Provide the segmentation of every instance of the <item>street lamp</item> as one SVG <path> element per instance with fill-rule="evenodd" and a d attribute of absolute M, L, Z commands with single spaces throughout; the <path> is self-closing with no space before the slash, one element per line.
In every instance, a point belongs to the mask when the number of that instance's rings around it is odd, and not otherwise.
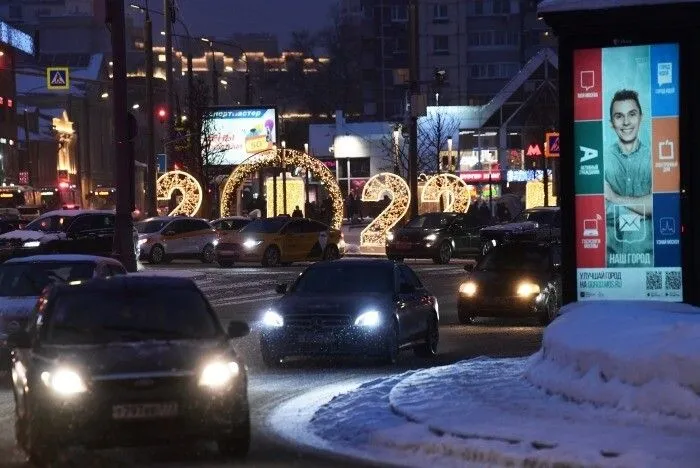
<path fill-rule="evenodd" d="M 200 39 L 209 45 L 212 52 L 212 56 L 214 59 L 214 45 L 217 45 L 231 47 L 239 51 L 243 57 L 243 61 L 245 64 L 245 92 L 244 101 L 245 105 L 251 105 L 251 93 L 250 74 L 248 57 L 244 49 L 238 44 L 223 41 L 213 40 L 204 37 Z M 227 66 L 223 69 L 227 72 L 233 72 L 234 68 L 231 66 Z M 217 74 L 214 69 L 214 75 L 212 79 L 215 83 L 217 79 Z M 218 89 L 217 94 L 218 96 Z"/>

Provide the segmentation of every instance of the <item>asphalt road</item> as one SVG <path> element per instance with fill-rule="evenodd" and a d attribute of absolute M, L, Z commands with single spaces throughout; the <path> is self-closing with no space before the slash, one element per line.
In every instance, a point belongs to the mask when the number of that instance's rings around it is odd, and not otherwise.
<path fill-rule="evenodd" d="M 542 329 L 531 322 L 486 321 L 475 326 L 459 325 L 456 313 L 456 292 L 464 274 L 463 261 L 454 261 L 449 265 L 434 265 L 429 261 L 409 261 L 424 283 L 439 299 L 441 319 L 441 339 L 438 358 L 429 360 L 418 358 L 406 351 L 395 367 L 377 367 L 371 364 L 346 361 L 304 360 L 290 363 L 278 370 L 268 370 L 260 359 L 258 322 L 269 303 L 276 297 L 274 286 L 280 282 L 290 282 L 303 270 L 304 265 L 267 269 L 252 265 L 226 269 L 208 267 L 196 262 L 179 262 L 156 268 L 174 270 L 195 270 L 205 275 L 197 282 L 215 307 L 223 322 L 234 319 L 249 321 L 253 331 L 249 336 L 241 339 L 237 347 L 248 365 L 250 377 L 249 393 L 253 422 L 253 439 L 249 458 L 238 465 L 260 467 L 319 466 L 362 466 L 356 462 L 346 462 L 321 454 L 307 452 L 277 437 L 266 423 L 270 412 L 284 402 L 305 392 L 326 385 L 350 384 L 412 369 L 452 363 L 461 360 L 481 356 L 511 357 L 531 354 L 539 348 Z M 60 462 L 60 466 L 79 467 L 126 467 L 165 466 L 189 467 L 232 466 L 218 458 L 213 444 L 202 444 L 195 447 L 170 447 L 143 449 L 124 449 L 95 452 L 86 452 L 79 449 L 70 450 Z M 10 390 L 0 388 L 0 467 L 30 467 L 14 442 L 14 404 Z"/>

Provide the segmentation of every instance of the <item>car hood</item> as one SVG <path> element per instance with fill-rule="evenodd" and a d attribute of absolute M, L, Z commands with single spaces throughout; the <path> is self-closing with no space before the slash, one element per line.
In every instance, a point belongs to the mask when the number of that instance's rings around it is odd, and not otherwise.
<path fill-rule="evenodd" d="M 73 367 L 90 375 L 101 375 L 158 372 L 195 371 L 208 360 L 221 355 L 235 357 L 233 350 L 222 340 L 178 340 L 168 341 L 155 340 L 143 342 L 123 342 L 95 345 L 42 345 L 42 357 L 54 365 L 65 365 Z"/>
<path fill-rule="evenodd" d="M 532 282 L 543 287 L 549 277 L 549 273 L 526 270 L 505 270 L 495 271 L 475 270 L 469 276 L 468 280 L 477 283 L 477 294 L 514 296 L 518 285 L 523 282 Z"/>
<path fill-rule="evenodd" d="M 400 228 L 394 232 L 394 240 L 423 240 L 427 236 L 431 234 L 438 234 L 442 233 L 445 229 L 436 228 L 438 229 L 416 228 Z"/>
<path fill-rule="evenodd" d="M 323 315 L 343 314 L 346 315 L 357 315 L 369 309 L 374 308 L 382 310 L 386 310 L 393 301 L 390 294 L 371 293 L 367 294 L 327 295 L 307 294 L 288 294 L 278 301 L 277 305 L 278 311 L 284 315 L 302 314 Z"/>
<path fill-rule="evenodd" d="M 4 234 L 0 235 L 0 241 L 12 240 L 23 241 L 29 241 L 36 240 L 44 242 L 52 240 L 63 239 L 65 238 L 65 233 L 60 232 L 54 233 L 49 233 L 40 231 L 26 230 L 14 230 L 16 231 L 11 231 Z"/>
<path fill-rule="evenodd" d="M 517 222 L 501 224 L 482 228 L 481 232 L 500 232 L 511 231 L 509 232 L 518 231 L 526 231 L 538 228 L 539 224 L 535 222 L 531 221 L 526 221 L 522 222 Z"/>

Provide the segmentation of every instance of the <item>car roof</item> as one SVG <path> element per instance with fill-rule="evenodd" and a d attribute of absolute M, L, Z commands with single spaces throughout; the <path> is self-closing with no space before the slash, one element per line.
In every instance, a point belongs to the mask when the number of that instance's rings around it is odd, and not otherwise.
<path fill-rule="evenodd" d="M 55 254 L 53 255 L 37 255 L 25 257 L 12 258 L 3 263 L 7 264 L 30 263 L 55 262 L 83 262 L 104 263 L 122 266 L 121 262 L 113 258 L 90 255 L 70 254 Z"/>
<path fill-rule="evenodd" d="M 312 264 L 309 268 L 337 267 L 342 265 L 349 266 L 357 265 L 369 267 L 385 267 L 394 266 L 395 262 L 393 260 L 378 258 L 369 258 L 365 259 L 361 258 L 344 258 L 336 260 L 319 262 Z"/>
<path fill-rule="evenodd" d="M 171 221 L 184 219 L 191 220 L 196 220 L 208 222 L 209 221 L 203 218 L 183 216 L 156 216 L 158 217 L 153 217 L 145 219 L 139 222 L 160 221 L 168 222 Z"/>
<path fill-rule="evenodd" d="M 196 289 L 196 285 L 192 279 L 179 277 L 158 276 L 124 275 L 119 275 L 104 279 L 94 279 L 78 284 L 64 284 L 58 283 L 56 286 L 59 290 L 64 289 L 77 288 L 91 292 L 110 291 L 123 289 L 132 290 L 146 290 L 150 291 L 174 288 L 187 289 Z"/>
<path fill-rule="evenodd" d="M 560 207 L 556 206 L 542 206 L 540 207 L 534 207 L 524 210 L 530 212 L 535 211 L 560 211 Z"/>
<path fill-rule="evenodd" d="M 244 216 L 230 216 L 228 217 L 224 217 L 215 219 L 210 222 L 213 222 L 225 220 L 243 220 L 252 221 L 252 219 Z"/>
<path fill-rule="evenodd" d="M 74 216 L 86 214 L 115 214 L 115 210 L 101 210 L 79 209 L 63 209 L 61 210 L 55 210 L 47 212 L 41 215 L 38 219 L 41 219 L 52 216 Z"/>

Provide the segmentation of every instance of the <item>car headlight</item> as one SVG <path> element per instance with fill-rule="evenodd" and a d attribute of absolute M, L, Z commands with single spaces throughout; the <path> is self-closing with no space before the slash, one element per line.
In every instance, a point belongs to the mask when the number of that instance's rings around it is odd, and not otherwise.
<path fill-rule="evenodd" d="M 214 389 L 219 389 L 229 385 L 232 380 L 240 373 L 240 367 L 238 363 L 234 361 L 227 362 L 221 361 L 215 361 L 207 364 L 203 369 L 200 375 L 199 382 L 199 386 L 208 387 Z"/>
<path fill-rule="evenodd" d="M 139 239 L 138 241 L 138 245 L 139 247 L 145 244 L 150 240 L 146 238 L 143 239 Z"/>
<path fill-rule="evenodd" d="M 424 239 L 427 241 L 435 241 L 437 239 L 437 235 L 435 234 L 429 234 L 431 235 L 427 235 Z"/>
<path fill-rule="evenodd" d="M 388 232 L 386 235 L 386 240 L 391 242 L 392 241 L 394 240 L 394 233 L 392 232 Z"/>
<path fill-rule="evenodd" d="M 60 368 L 52 372 L 45 371 L 41 373 L 41 379 L 43 383 L 57 393 L 64 396 L 69 396 L 86 392 L 87 388 L 83 380 L 77 372 L 67 368 Z"/>
<path fill-rule="evenodd" d="M 459 290 L 460 294 L 471 297 L 475 295 L 477 291 L 477 285 L 474 281 L 470 281 L 461 284 Z"/>
<path fill-rule="evenodd" d="M 540 289 L 539 285 L 533 283 L 527 282 L 523 282 L 518 285 L 517 290 L 517 295 L 521 297 L 529 297 L 540 293 Z"/>
<path fill-rule="evenodd" d="M 248 239 L 243 242 L 243 246 L 247 249 L 252 249 L 262 244 L 263 242 L 262 240 L 258 240 Z"/>
<path fill-rule="evenodd" d="M 214 239 L 212 242 L 212 244 L 215 248 L 219 243 L 219 240 L 218 239 Z"/>
<path fill-rule="evenodd" d="M 363 313 L 358 316 L 355 321 L 353 325 L 364 327 L 377 327 L 381 322 L 381 317 L 379 312 L 375 310 L 371 310 Z"/>
<path fill-rule="evenodd" d="M 279 313 L 270 310 L 265 313 L 262 320 L 264 325 L 268 327 L 273 327 L 275 328 L 284 326 L 284 319 Z"/>
<path fill-rule="evenodd" d="M 42 242 L 35 240 L 31 241 L 27 241 L 23 243 L 23 247 L 26 248 L 36 248 L 40 246 Z"/>

